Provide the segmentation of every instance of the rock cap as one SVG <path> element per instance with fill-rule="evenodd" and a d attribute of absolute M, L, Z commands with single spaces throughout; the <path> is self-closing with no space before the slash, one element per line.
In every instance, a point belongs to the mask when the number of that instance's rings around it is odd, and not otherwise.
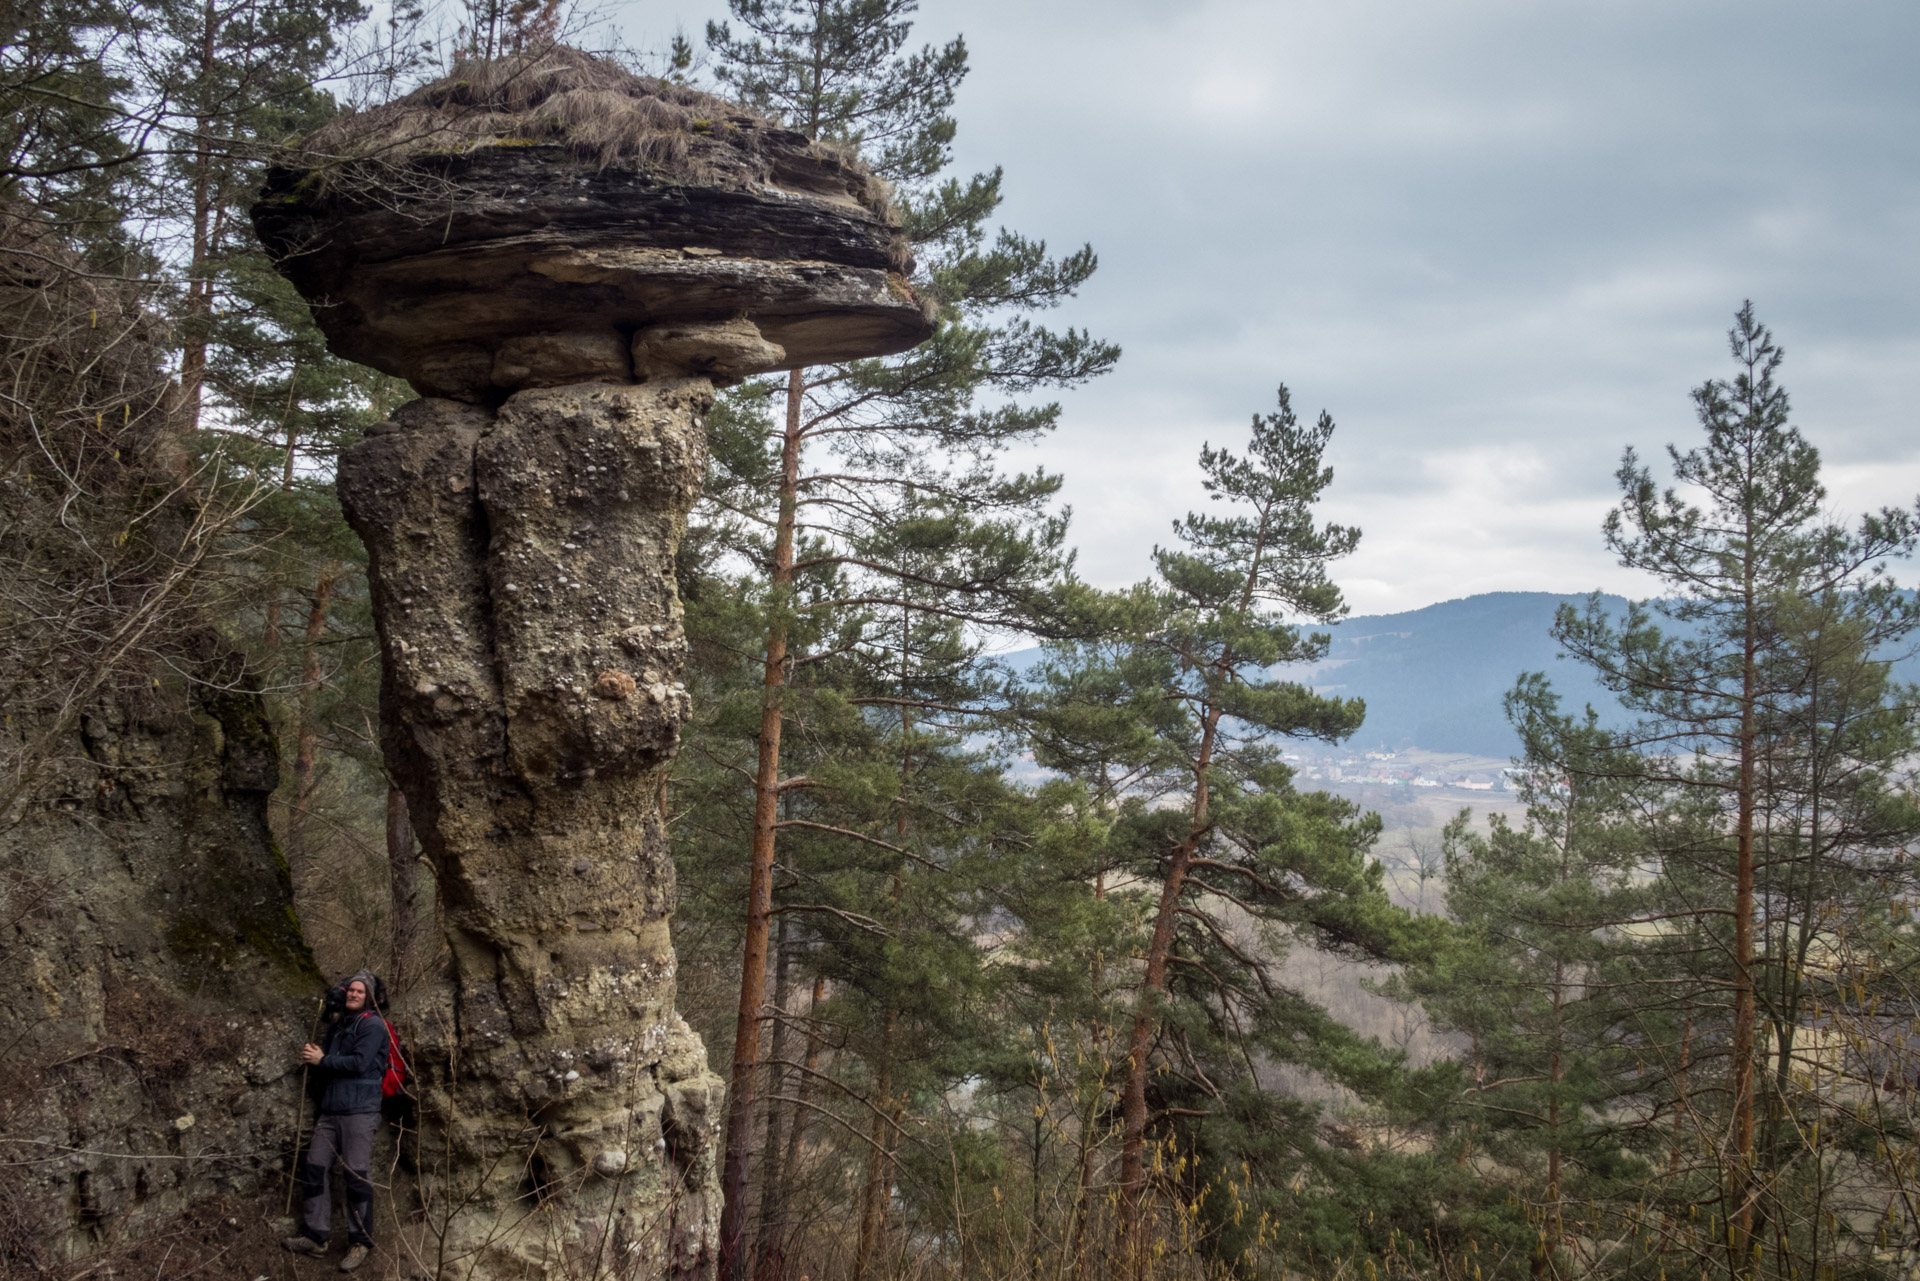
<path fill-rule="evenodd" d="M 702 356 L 720 377 L 897 352 L 931 335 L 933 311 L 907 280 L 913 263 L 885 184 L 843 153 L 693 89 L 633 73 L 602 57 L 558 48 L 489 61 L 464 60 L 448 75 L 391 103 L 332 122 L 278 156 L 251 216 L 275 263 L 309 301 L 334 353 L 409 380 L 423 393 L 484 402 L 515 386 L 626 375 L 621 352 L 648 353 L 642 379 L 687 342 L 647 331 L 733 326 L 727 351 Z"/>

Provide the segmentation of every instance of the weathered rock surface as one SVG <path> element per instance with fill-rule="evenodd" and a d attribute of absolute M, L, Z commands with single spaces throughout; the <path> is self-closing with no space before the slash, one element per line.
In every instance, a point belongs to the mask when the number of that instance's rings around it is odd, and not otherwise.
<path fill-rule="evenodd" d="M 703 143 L 718 156 L 705 183 L 667 177 L 624 161 L 599 169 L 577 162 L 561 145 L 487 147 L 456 158 L 421 158 L 389 178 L 436 191 L 440 199 L 400 202 L 363 193 L 350 183 L 333 188 L 275 168 L 253 218 L 264 242 L 305 296 L 336 354 L 411 380 L 421 393 L 481 401 L 496 397 L 496 359 L 504 344 L 533 335 L 599 329 L 631 336 L 654 326 L 746 318 L 781 352 L 776 369 L 888 353 L 914 346 L 931 333 L 931 314 L 905 280 L 908 264 L 896 227 L 846 194 L 850 172 L 796 135 L 762 126 L 751 139 L 788 161 L 764 177 L 755 169 L 718 163 L 744 148 L 721 141 Z"/>
<path fill-rule="evenodd" d="M 668 935 L 673 873 L 658 812 L 659 770 L 675 749 L 688 698 L 676 679 L 684 646 L 670 564 L 705 461 L 700 418 L 713 394 L 704 378 L 631 385 L 592 383 L 517 392 L 497 412 L 446 400 L 421 399 L 343 457 L 338 482 L 352 522 L 368 545 L 382 642 L 384 743 L 438 874 L 456 981 L 414 1007 L 427 1086 L 422 1109 L 441 1168 L 422 1161 L 429 1202 L 462 1206 L 441 1228 L 461 1276 L 560 1276 L 589 1256 L 624 1259 L 641 1275 L 696 1275 L 710 1266 L 718 1204 L 715 1162 L 721 1084 L 672 1006 L 674 959 Z"/>
<path fill-rule="evenodd" d="M 0 1012 L 0 1134 L 6 1138 L 0 1193 L 7 1211 L 0 1258 L 23 1266 L 76 1258 L 176 1228 L 181 1215 L 210 1199 L 278 1191 L 292 1144 L 299 1096 L 297 1050 L 320 981 L 290 908 L 293 887 L 266 825 L 266 801 L 278 778 L 279 756 L 259 698 L 235 683 L 241 670 L 209 634 L 191 684 L 158 671 L 151 689 L 103 697 L 61 749 L 64 763 L 36 784 L 45 800 L 0 837 L 0 950 L 10 975 Z M 28 736 L 34 722 L 15 716 L 6 732 Z"/>
<path fill-rule="evenodd" d="M 641 331 L 633 340 L 631 351 L 632 367 L 641 378 L 683 370 L 702 374 L 718 381 L 739 379 L 782 367 L 787 359 L 785 349 L 766 340 L 754 323 L 743 318 L 719 323 L 661 325 Z"/>
<path fill-rule="evenodd" d="M 705 466 L 704 423 L 715 386 L 768 370 L 903 350 L 931 333 L 931 313 L 907 283 L 903 241 L 865 172 L 796 135 L 733 111 L 696 120 L 688 113 L 725 105 L 562 50 L 535 59 L 482 65 L 324 134 L 349 156 L 338 168 L 289 162 L 274 171 L 253 218 L 281 268 L 309 299 L 334 351 L 410 379 L 425 395 L 341 456 L 337 484 L 350 521 L 366 543 L 383 654 L 383 747 L 436 873 L 453 970 L 446 985 L 417 992 L 412 1015 L 423 1078 L 420 1190 L 444 1280 L 594 1276 L 617 1259 L 620 1277 L 710 1276 L 716 1247 L 721 1083 L 674 1007 L 673 872 L 658 808 L 663 773 L 689 710 L 673 559 Z M 595 160 L 581 158 L 586 137 L 613 139 Z M 419 139 L 458 141 L 440 155 Z"/>
<path fill-rule="evenodd" d="M 225 1216 L 279 1201 L 296 1131 L 300 1047 L 321 985 L 293 910 L 293 886 L 267 825 L 267 800 L 278 779 L 281 754 L 245 661 L 220 634 L 229 562 L 198 560 L 196 540 L 238 516 L 218 492 L 191 482 L 158 321 L 143 312 L 141 292 L 91 272 L 56 228 L 11 206 L 0 219 L 0 381 L 12 390 L 0 406 L 0 582 L 0 712 L 0 1192 L 0 1276 L 128 1276 L 149 1246 L 141 1276 L 218 1257 L 232 1270 L 245 1233 Z"/>
<path fill-rule="evenodd" d="M 617 382 L 629 382 L 632 369 L 629 340 L 615 330 L 519 336 L 503 341 L 495 355 L 490 375 L 495 386 L 507 388 L 560 386 L 578 382 L 607 380 Z"/>

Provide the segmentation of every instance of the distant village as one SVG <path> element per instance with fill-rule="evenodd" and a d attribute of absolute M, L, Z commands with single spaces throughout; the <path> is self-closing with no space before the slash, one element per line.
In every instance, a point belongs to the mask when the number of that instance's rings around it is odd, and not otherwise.
<path fill-rule="evenodd" d="M 1363 752 L 1287 753 L 1285 759 L 1300 780 L 1350 785 L 1372 785 L 1432 789 L 1451 789 L 1478 792 L 1511 792 L 1514 788 L 1508 770 L 1480 760 L 1472 760 L 1470 768 L 1462 768 L 1459 759 L 1449 762 L 1435 761 L 1429 753 L 1402 753 L 1381 750 Z"/>

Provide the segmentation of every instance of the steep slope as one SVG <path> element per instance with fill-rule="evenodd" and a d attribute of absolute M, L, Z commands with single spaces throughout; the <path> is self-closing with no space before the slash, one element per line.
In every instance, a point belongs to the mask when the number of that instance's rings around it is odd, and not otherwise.
<path fill-rule="evenodd" d="M 0 1010 L 0 1273 L 31 1274 L 102 1251 L 123 1263 L 147 1244 L 174 1262 L 226 1253 L 238 1230 L 195 1207 L 281 1188 L 295 1130 L 301 1045 L 320 983 L 293 909 L 290 879 L 267 827 L 267 799 L 278 780 L 280 755 L 252 674 L 222 634 L 220 547 L 247 510 L 247 496 L 193 468 L 182 446 L 180 400 L 166 373 L 153 319 L 123 283 L 89 273 L 44 223 L 0 220 L 0 378 L 11 390 L 0 410 L 0 744 L 0 954 L 8 974 Z M 206 1249 L 181 1237 L 212 1225 L 227 1239 Z"/>

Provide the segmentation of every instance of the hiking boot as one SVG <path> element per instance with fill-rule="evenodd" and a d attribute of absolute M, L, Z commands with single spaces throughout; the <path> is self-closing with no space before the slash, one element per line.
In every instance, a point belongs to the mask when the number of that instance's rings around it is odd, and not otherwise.
<path fill-rule="evenodd" d="M 350 1273 L 355 1271 L 365 1264 L 370 1256 L 370 1247 L 362 1244 L 354 1243 L 338 1265 L 338 1270 L 343 1273 Z"/>
<path fill-rule="evenodd" d="M 324 1256 L 327 1247 L 304 1234 L 296 1234 L 285 1238 L 281 1242 L 283 1249 L 291 1253 L 316 1257 Z"/>

